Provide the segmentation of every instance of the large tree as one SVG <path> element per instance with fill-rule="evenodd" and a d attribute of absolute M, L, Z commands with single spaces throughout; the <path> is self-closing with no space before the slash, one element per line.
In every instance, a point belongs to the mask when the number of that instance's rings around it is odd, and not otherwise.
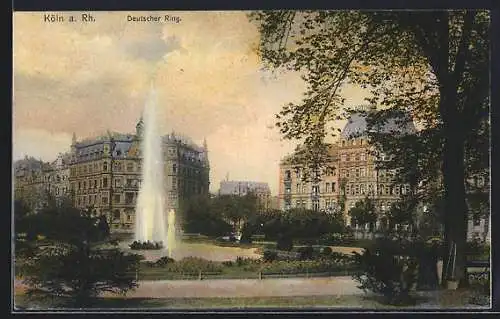
<path fill-rule="evenodd" d="M 324 137 L 329 133 L 331 120 L 340 119 L 340 111 L 344 101 L 340 94 L 344 84 L 353 83 L 370 89 L 372 96 L 370 102 L 391 109 L 404 109 L 425 129 L 434 129 L 441 138 L 440 169 L 444 191 L 445 240 L 447 244 L 456 244 L 457 250 L 455 273 L 444 272 L 446 276 L 453 276 L 466 284 L 465 250 L 468 214 L 465 199 L 465 147 L 470 136 L 484 121 L 489 106 L 489 14 L 485 11 L 464 10 L 448 11 L 268 11 L 251 13 L 250 18 L 258 22 L 261 35 L 260 52 L 264 61 L 273 68 L 285 68 L 301 71 L 308 86 L 302 103 L 286 105 L 278 116 L 278 125 L 285 138 L 302 140 L 309 151 L 306 160 L 320 168 L 326 150 Z"/>
<path fill-rule="evenodd" d="M 15 248 L 16 254 L 16 268 L 23 280 L 29 287 L 28 294 L 69 297 L 73 306 L 81 307 L 88 306 L 91 299 L 103 292 L 123 293 L 137 286 L 136 274 L 141 256 L 133 254 L 126 254 L 116 247 L 116 243 L 109 238 L 109 233 L 105 218 L 96 217 L 89 211 L 83 211 L 65 204 L 58 204 L 49 206 L 34 214 L 23 214 L 16 219 L 15 230 L 17 239 Z M 22 209 L 22 205 L 16 205 L 16 208 Z"/>

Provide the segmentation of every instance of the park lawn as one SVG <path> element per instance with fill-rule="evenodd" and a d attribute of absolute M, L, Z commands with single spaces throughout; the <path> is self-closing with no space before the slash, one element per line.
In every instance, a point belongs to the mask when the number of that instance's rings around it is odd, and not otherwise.
<path fill-rule="evenodd" d="M 383 309 L 388 307 L 363 296 L 303 296 L 281 297 L 252 297 L 230 298 L 157 298 L 153 299 L 141 298 L 128 298 L 119 296 L 108 298 L 95 298 L 89 308 L 122 309 L 192 309 L 212 309 L 216 308 L 235 309 L 270 308 L 364 308 L 368 309 L 375 308 Z M 63 298 L 34 302 L 22 295 L 20 295 L 15 298 L 16 307 L 27 309 L 25 308 L 35 307 L 39 309 L 48 309 L 53 308 L 64 309 L 68 301 Z"/>
<path fill-rule="evenodd" d="M 355 309 L 385 309 L 390 310 L 405 309 L 409 310 L 417 308 L 439 308 L 443 309 L 473 307 L 470 303 L 471 292 L 463 290 L 451 291 L 444 290 L 439 292 L 437 299 L 432 300 L 427 297 L 420 297 L 415 305 L 405 306 L 393 306 L 380 303 L 379 298 L 363 295 L 347 295 L 341 296 L 335 295 L 313 296 L 262 297 L 215 298 L 133 298 L 121 297 L 95 298 L 88 308 L 113 309 L 163 309 L 168 310 L 195 309 L 199 310 L 206 309 L 260 309 L 271 308 L 294 309 L 301 308 L 340 309 L 344 308 Z M 16 306 L 24 309 L 34 307 L 41 309 L 58 309 L 71 308 L 62 306 L 68 301 L 61 298 L 43 301 L 34 302 L 21 295 L 15 298 Z"/>

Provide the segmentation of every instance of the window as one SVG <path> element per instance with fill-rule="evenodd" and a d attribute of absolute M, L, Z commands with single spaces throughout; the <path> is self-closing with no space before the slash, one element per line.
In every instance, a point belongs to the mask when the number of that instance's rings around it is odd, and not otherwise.
<path fill-rule="evenodd" d="M 350 176 L 350 170 L 345 170 L 345 177 L 349 178 Z"/>
<path fill-rule="evenodd" d="M 132 179 L 127 179 L 126 182 L 126 186 L 128 187 L 132 187 L 133 181 Z"/>
<path fill-rule="evenodd" d="M 137 171 L 141 171 L 142 167 L 142 166 L 141 162 L 138 162 L 137 165 Z"/>
<path fill-rule="evenodd" d="M 360 193 L 362 194 L 366 194 L 366 192 L 365 187 L 366 189 L 365 184 L 361 184 L 360 187 Z"/>
<path fill-rule="evenodd" d="M 302 178 L 301 177 L 301 175 L 300 168 L 296 168 L 295 171 L 297 180 L 298 179 Z"/>
<path fill-rule="evenodd" d="M 365 152 L 362 152 L 360 156 L 361 156 L 360 160 L 362 161 L 366 161 L 367 157 Z"/>
<path fill-rule="evenodd" d="M 108 186 L 108 180 L 105 176 L 102 181 L 103 181 L 103 188 L 107 188 Z"/>
<path fill-rule="evenodd" d="M 114 165 L 114 170 L 119 171 L 123 170 L 122 169 L 122 163 L 120 162 L 115 162 Z"/>
<path fill-rule="evenodd" d="M 313 187 L 312 185 L 312 190 L 314 195 L 318 195 L 319 193 L 319 186 L 315 185 Z"/>
<path fill-rule="evenodd" d="M 119 194 L 115 194 L 114 197 L 114 202 L 116 203 L 120 203 L 120 198 L 121 198 Z"/>
<path fill-rule="evenodd" d="M 302 184 L 302 193 L 307 193 L 307 185 L 306 184 Z"/>
<path fill-rule="evenodd" d="M 172 189 L 175 190 L 177 189 L 177 179 L 174 175 L 174 177 L 172 177 Z"/>
<path fill-rule="evenodd" d="M 121 179 L 120 178 L 116 178 L 115 181 L 115 187 L 121 187 Z"/>
<path fill-rule="evenodd" d="M 360 167 L 360 173 L 361 177 L 365 177 L 366 175 L 366 170 L 363 166 L 361 169 Z"/>
<path fill-rule="evenodd" d="M 345 188 L 345 192 L 347 194 L 345 195 L 350 194 L 350 184 L 347 184 Z"/>
<path fill-rule="evenodd" d="M 113 217 L 116 221 L 116 219 L 120 219 L 120 211 L 118 210 L 114 210 L 113 215 Z"/>
<path fill-rule="evenodd" d="M 86 189 L 87 189 L 87 182 L 85 181 L 83 181 L 83 188 Z"/>
<path fill-rule="evenodd" d="M 89 164 L 88 167 L 88 172 L 91 173 L 92 173 L 92 164 Z"/>
<path fill-rule="evenodd" d="M 78 183 L 78 190 L 82 189 L 82 185 L 80 180 Z"/>
<path fill-rule="evenodd" d="M 360 160 L 360 156 L 359 153 L 356 153 L 355 156 L 355 160 L 358 161 Z"/>
<path fill-rule="evenodd" d="M 331 185 L 331 192 L 335 192 L 335 182 L 332 182 Z"/>
<path fill-rule="evenodd" d="M 177 165 L 174 163 L 172 166 L 172 171 L 173 173 L 177 173 Z"/>
<path fill-rule="evenodd" d="M 107 162 L 103 162 L 103 171 L 107 171 L 108 169 L 108 163 Z"/>
<path fill-rule="evenodd" d="M 350 154 L 346 154 L 346 161 L 350 161 Z"/>
<path fill-rule="evenodd" d="M 126 192 L 128 193 L 125 193 L 125 204 L 129 205 L 132 204 L 133 204 L 134 193 L 130 192 Z"/>
<path fill-rule="evenodd" d="M 360 170 L 361 169 L 357 168 L 355 170 L 355 175 L 358 179 L 360 175 Z"/>
<path fill-rule="evenodd" d="M 360 186 L 361 185 L 357 184 L 355 186 L 355 194 L 358 195 L 360 194 Z"/>
<path fill-rule="evenodd" d="M 291 174 L 290 170 L 286 170 L 285 173 L 285 180 L 290 180 L 291 178 Z"/>
<path fill-rule="evenodd" d="M 325 192 L 328 193 L 330 192 L 330 183 L 327 182 L 325 185 Z"/>
<path fill-rule="evenodd" d="M 134 170 L 134 166 L 133 163 L 129 162 L 131 163 L 127 163 L 127 172 L 132 172 Z"/>
<path fill-rule="evenodd" d="M 301 185 L 298 183 L 296 186 L 297 193 L 300 193 L 301 191 Z"/>
<path fill-rule="evenodd" d="M 98 188 L 98 180 L 96 180 L 98 179 L 94 180 L 94 188 Z"/>
<path fill-rule="evenodd" d="M 312 207 L 313 205 L 313 210 L 318 211 L 319 209 L 319 201 L 315 200 L 314 202 L 313 200 Z"/>

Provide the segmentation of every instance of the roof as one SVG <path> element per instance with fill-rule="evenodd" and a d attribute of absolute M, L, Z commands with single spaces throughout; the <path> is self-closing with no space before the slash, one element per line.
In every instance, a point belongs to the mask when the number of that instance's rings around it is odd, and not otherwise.
<path fill-rule="evenodd" d="M 367 134 L 367 128 L 366 113 L 353 113 L 349 118 L 347 123 L 342 130 L 341 135 L 343 138 L 347 139 L 355 137 L 364 136 Z M 403 128 L 399 122 L 398 124 L 399 119 L 395 118 L 389 118 L 382 126 L 379 131 L 381 133 L 410 133 L 415 131 L 415 127 L 413 122 L 407 122 Z"/>
<path fill-rule="evenodd" d="M 238 194 L 245 193 L 249 191 L 258 192 L 270 192 L 269 184 L 264 182 L 244 181 L 220 181 L 220 187 L 219 194 L 224 195 Z"/>

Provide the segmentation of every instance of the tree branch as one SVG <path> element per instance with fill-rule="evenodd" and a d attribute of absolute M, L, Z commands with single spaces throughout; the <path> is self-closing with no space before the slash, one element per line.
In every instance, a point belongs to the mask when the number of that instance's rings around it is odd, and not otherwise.
<path fill-rule="evenodd" d="M 455 60 L 453 71 L 453 87 L 456 92 L 463 76 L 465 65 L 469 50 L 468 48 L 470 41 L 474 19 L 476 14 L 472 11 L 468 10 L 465 15 L 463 29 L 460 42 Z"/>

